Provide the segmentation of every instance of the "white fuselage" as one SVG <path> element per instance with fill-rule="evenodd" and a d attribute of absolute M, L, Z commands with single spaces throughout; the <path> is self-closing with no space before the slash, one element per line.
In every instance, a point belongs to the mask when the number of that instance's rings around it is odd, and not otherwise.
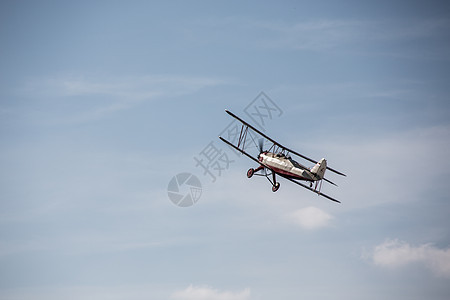
<path fill-rule="evenodd" d="M 302 180 L 310 181 L 314 181 L 322 179 L 316 174 L 311 172 L 311 170 L 306 167 L 301 165 L 292 159 L 281 154 L 277 154 L 269 152 L 264 152 L 259 155 L 258 159 L 261 164 L 270 169 L 274 172 L 290 177 Z"/>

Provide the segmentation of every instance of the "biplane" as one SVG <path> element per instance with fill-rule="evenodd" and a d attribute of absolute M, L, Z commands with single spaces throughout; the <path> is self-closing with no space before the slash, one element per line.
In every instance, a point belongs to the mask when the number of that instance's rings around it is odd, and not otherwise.
<path fill-rule="evenodd" d="M 321 192 L 322 182 L 325 181 L 333 185 L 338 186 L 324 177 L 326 169 L 342 176 L 347 176 L 338 171 L 327 166 L 327 161 L 323 158 L 318 161 L 313 160 L 282 145 L 269 137 L 257 129 L 228 110 L 224 110 L 230 115 L 241 123 L 242 123 L 238 139 L 236 145 L 220 136 L 219 137 L 222 141 L 254 161 L 259 165 L 257 168 L 250 168 L 247 172 L 247 177 L 250 178 L 254 175 L 263 176 L 267 178 L 272 185 L 272 191 L 275 192 L 279 189 L 280 184 L 276 179 L 276 174 L 311 191 L 332 201 L 340 203 L 341 202 Z M 295 155 L 314 164 L 312 168 L 304 166 L 292 159 L 291 154 Z M 260 152 L 256 157 L 248 153 L 249 145 L 253 142 Z M 270 143 L 270 147 L 266 150 L 263 149 L 265 140 Z M 260 136 L 257 143 L 255 140 L 256 135 Z M 309 186 L 303 183 L 301 182 L 309 183 Z M 257 172 L 263 171 L 261 174 Z"/>

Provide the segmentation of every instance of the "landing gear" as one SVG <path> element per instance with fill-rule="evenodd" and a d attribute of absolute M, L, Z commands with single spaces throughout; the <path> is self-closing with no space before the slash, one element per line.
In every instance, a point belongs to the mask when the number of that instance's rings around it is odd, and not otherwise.
<path fill-rule="evenodd" d="M 279 189 L 280 185 L 280 183 L 278 182 L 276 183 L 272 186 L 272 191 L 275 192 Z"/>
<path fill-rule="evenodd" d="M 247 177 L 250 178 L 257 172 L 265 168 L 264 167 L 264 166 L 261 165 L 255 169 L 251 168 L 247 171 Z M 258 175 L 260 174 L 255 174 Z"/>
<path fill-rule="evenodd" d="M 254 176 L 252 175 L 262 176 L 266 177 L 268 180 L 272 185 L 272 191 L 275 192 L 279 189 L 280 185 L 276 180 L 275 172 L 269 169 L 270 172 L 268 174 L 267 169 L 263 166 L 265 165 L 261 165 L 255 169 L 252 168 L 248 169 L 247 173 L 247 177 L 250 178 Z M 258 174 L 257 172 L 261 170 L 265 170 L 265 174 Z M 272 180 L 270 179 L 270 175 L 272 175 Z"/>
<path fill-rule="evenodd" d="M 280 183 L 275 181 L 277 180 L 276 179 L 275 172 L 272 172 L 273 182 L 272 187 L 272 191 L 275 192 L 279 189 L 280 185 Z"/>

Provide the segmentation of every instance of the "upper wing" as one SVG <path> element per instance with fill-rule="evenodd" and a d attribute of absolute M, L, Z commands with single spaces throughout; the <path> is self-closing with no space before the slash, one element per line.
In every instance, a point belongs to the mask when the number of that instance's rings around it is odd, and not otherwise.
<path fill-rule="evenodd" d="M 298 156 L 315 164 L 318 162 L 301 154 L 294 151 L 282 145 L 269 137 L 254 127 L 237 116 L 231 112 L 227 110 L 225 110 L 227 113 L 233 117 L 259 134 L 276 145 L 284 149 L 289 152 L 294 154 Z M 344 176 L 346 176 L 346 175 L 336 170 L 329 167 L 327 167 L 327 169 L 337 174 Z"/>

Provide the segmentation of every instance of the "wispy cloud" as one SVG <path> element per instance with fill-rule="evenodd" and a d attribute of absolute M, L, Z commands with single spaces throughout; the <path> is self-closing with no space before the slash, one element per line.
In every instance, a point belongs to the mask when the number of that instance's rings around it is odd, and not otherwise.
<path fill-rule="evenodd" d="M 381 244 L 375 247 L 369 257 L 375 265 L 388 268 L 397 268 L 413 264 L 422 264 L 439 276 L 450 278 L 450 248 L 444 249 L 437 248 L 431 244 L 423 244 L 416 246 L 410 245 L 409 243 L 397 239 L 393 240 L 387 240 Z"/>
<path fill-rule="evenodd" d="M 72 76 L 54 77 L 32 80 L 26 83 L 20 92 L 27 97 L 37 101 L 45 98 L 46 103 L 55 104 L 67 103 L 71 101 L 82 103 L 85 108 L 80 111 L 69 116 L 65 116 L 60 122 L 67 122 L 72 123 L 92 121 L 112 114 L 120 111 L 132 108 L 146 101 L 160 100 L 168 98 L 191 94 L 205 88 L 225 84 L 226 80 L 215 78 L 172 75 L 148 75 L 140 76 L 103 79 Z"/>
<path fill-rule="evenodd" d="M 349 177 L 344 179 L 335 177 L 339 186 L 334 195 L 342 199 L 345 204 L 341 209 L 354 209 L 358 207 L 366 207 L 383 203 L 390 203 L 422 200 L 429 192 L 428 188 L 432 186 L 435 192 L 446 191 L 448 174 L 450 163 L 446 160 L 441 160 L 449 150 L 450 126 L 434 126 L 431 127 L 392 132 L 380 137 L 360 137 L 356 138 L 342 137 L 339 142 L 323 139 L 309 141 L 317 149 L 326 149 L 328 158 L 331 166 L 344 170 Z M 432 161 L 439 161 L 439 166 L 429 163 Z"/>
<path fill-rule="evenodd" d="M 173 293 L 171 299 L 178 300 L 245 300 L 250 299 L 250 290 L 251 289 L 247 288 L 239 292 L 224 291 L 220 291 L 216 289 L 209 287 L 198 287 L 191 285 L 183 290 L 177 291 Z"/>
<path fill-rule="evenodd" d="M 316 20 L 292 24 L 274 23 L 255 23 L 255 26 L 270 33 L 271 38 L 267 42 L 266 46 L 278 48 L 290 48 L 298 50 L 324 50 L 333 48 L 352 39 L 359 35 L 358 30 L 360 26 L 360 22 L 354 21 L 326 20 Z"/>
<path fill-rule="evenodd" d="M 338 18 L 334 17 L 324 18 L 297 18 L 293 19 L 257 18 L 230 16 L 220 18 L 208 16 L 186 24 L 181 32 L 180 39 L 188 39 L 190 43 L 209 45 L 213 44 L 218 45 L 250 48 L 303 51 L 334 53 L 343 53 L 355 55 L 393 56 L 406 58 L 437 59 L 448 59 L 449 48 L 448 37 L 450 18 L 385 18 L 381 19 L 371 18 Z"/>
<path fill-rule="evenodd" d="M 87 95 L 97 94 L 121 97 L 144 98 L 151 98 L 160 95 L 179 95 L 197 91 L 206 87 L 225 83 L 224 80 L 207 77 L 202 77 L 171 75 L 146 75 L 142 76 L 137 76 L 103 79 L 84 77 L 86 76 L 74 76 L 52 77 L 35 80 L 28 82 L 23 90 L 32 95 L 43 95 L 51 97 L 57 97 Z"/>
<path fill-rule="evenodd" d="M 405 42 L 416 42 L 418 46 L 423 46 L 425 41 L 435 40 L 443 43 L 438 47 L 433 48 L 433 53 L 427 53 L 434 58 L 448 58 L 447 51 L 449 47 L 446 37 L 450 26 L 450 20 L 445 19 L 415 20 L 387 20 L 383 21 L 357 20 L 324 19 L 320 20 L 313 20 L 294 23 L 280 22 L 254 22 L 250 24 L 257 30 L 267 32 L 260 41 L 263 46 L 274 48 L 282 48 L 298 50 L 321 51 L 334 51 L 339 50 L 347 52 L 373 54 L 404 56 L 418 56 L 420 47 L 409 48 L 395 51 L 395 45 Z M 386 46 L 391 50 L 380 50 L 379 44 Z M 443 50 L 438 52 L 435 50 Z"/>
<path fill-rule="evenodd" d="M 29 299 L 38 300 L 56 300 L 63 299 L 73 300 L 77 299 L 92 300 L 104 299 L 113 300 L 123 300 L 121 299 L 135 300 L 166 299 L 170 292 L 167 287 L 155 284 L 135 285 L 120 285 L 116 284 L 108 285 L 60 285 L 56 284 L 54 285 L 23 287 L 13 287 L 6 289 L 2 289 L 0 299 L 19 300 Z"/>
<path fill-rule="evenodd" d="M 145 235 L 148 232 L 135 232 L 131 234 L 123 231 L 116 230 L 113 232 L 96 232 L 84 231 L 80 232 L 72 231 L 67 236 L 55 238 L 51 236 L 33 237 L 26 239 L 4 241 L 0 241 L 0 257 L 19 254 L 28 254 L 41 252 L 50 253 L 57 252 L 64 255 L 75 256 L 90 254 L 118 253 L 137 250 L 170 247 L 192 242 L 192 238 L 184 236 L 167 238 L 162 236 L 157 237 L 153 234 L 151 238 Z"/>
<path fill-rule="evenodd" d="M 302 228 L 308 230 L 312 230 L 317 229 L 328 226 L 333 217 L 327 213 L 318 208 L 310 206 L 302 209 L 297 210 L 287 216 L 289 220 L 300 226 Z"/>

